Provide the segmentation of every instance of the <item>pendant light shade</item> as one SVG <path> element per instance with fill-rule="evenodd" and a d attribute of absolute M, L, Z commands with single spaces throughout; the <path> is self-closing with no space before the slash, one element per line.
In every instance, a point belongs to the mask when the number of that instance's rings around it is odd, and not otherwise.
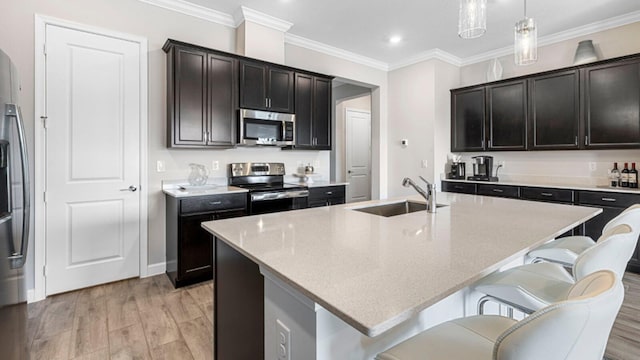
<path fill-rule="evenodd" d="M 518 21 L 515 25 L 514 57 L 516 65 L 526 65 L 531 64 L 537 61 L 537 26 L 534 19 L 526 17 L 526 0 L 525 1 L 525 16 L 523 20 Z"/>
<path fill-rule="evenodd" d="M 476 38 L 482 35 L 486 32 L 486 10 L 487 0 L 460 0 L 458 34 L 462 39 L 469 39 Z"/>

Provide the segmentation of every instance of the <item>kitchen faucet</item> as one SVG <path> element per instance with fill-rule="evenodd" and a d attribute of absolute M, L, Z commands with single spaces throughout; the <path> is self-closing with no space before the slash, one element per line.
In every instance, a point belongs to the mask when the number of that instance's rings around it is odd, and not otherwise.
<path fill-rule="evenodd" d="M 435 213 L 436 211 L 435 188 L 435 184 L 429 183 L 426 179 L 421 176 L 418 177 L 427 184 L 427 191 L 424 190 L 412 181 L 409 177 L 405 177 L 402 182 L 403 187 L 407 187 L 411 186 L 423 197 L 424 197 L 427 203 L 427 213 Z"/>

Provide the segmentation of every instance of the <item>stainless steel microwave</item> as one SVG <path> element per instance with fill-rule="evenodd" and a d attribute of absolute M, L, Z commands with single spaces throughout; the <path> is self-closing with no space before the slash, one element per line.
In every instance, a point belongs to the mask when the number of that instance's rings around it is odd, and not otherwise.
<path fill-rule="evenodd" d="M 245 109 L 241 109 L 239 118 L 238 145 L 259 145 L 286 146 L 295 144 L 295 114 L 289 114 L 262 111 Z"/>

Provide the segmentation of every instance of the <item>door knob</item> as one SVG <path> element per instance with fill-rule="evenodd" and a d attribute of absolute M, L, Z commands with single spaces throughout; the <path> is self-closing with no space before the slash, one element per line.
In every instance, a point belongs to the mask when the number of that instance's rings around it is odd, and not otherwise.
<path fill-rule="evenodd" d="M 348 173 L 351 174 L 353 172 L 350 170 L 348 170 Z"/>
<path fill-rule="evenodd" d="M 120 191 L 126 191 L 135 192 L 137 189 L 137 187 L 136 187 L 132 185 L 130 186 L 129 187 L 124 189 L 120 189 Z"/>

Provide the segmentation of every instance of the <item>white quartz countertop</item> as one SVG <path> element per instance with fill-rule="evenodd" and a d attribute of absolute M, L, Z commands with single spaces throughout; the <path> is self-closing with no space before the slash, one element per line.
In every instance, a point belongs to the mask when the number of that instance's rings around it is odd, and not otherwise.
<path fill-rule="evenodd" d="M 594 191 L 613 192 L 635 194 L 640 194 L 640 189 L 636 188 L 612 187 L 604 185 L 585 185 L 554 183 L 543 183 L 520 181 L 500 181 L 494 182 L 480 181 L 449 179 L 442 178 L 441 181 L 468 183 L 483 183 L 498 185 L 523 186 L 552 188 L 565 189 L 581 190 Z"/>
<path fill-rule="evenodd" d="M 414 316 L 419 312 L 513 260 L 524 255 L 531 249 L 557 236 L 600 213 L 602 209 L 548 203 L 438 192 L 438 203 L 450 205 L 439 209 L 435 215 L 422 211 L 387 218 L 353 210 L 365 206 L 403 201 L 404 198 L 380 200 L 205 222 L 204 228 L 365 335 L 373 337 Z M 422 197 L 415 196 L 408 199 L 422 202 Z"/>
<path fill-rule="evenodd" d="M 249 190 L 233 186 L 221 185 L 204 185 L 206 186 L 196 187 L 186 186 L 183 188 L 178 187 L 172 188 L 164 188 L 163 191 L 166 194 L 178 198 L 199 196 L 216 195 L 234 193 L 238 193 L 247 192 Z"/>
<path fill-rule="evenodd" d="M 319 180 L 315 180 L 311 182 L 302 181 L 304 182 L 296 181 L 286 181 L 288 182 L 286 183 L 299 185 L 306 186 L 309 188 L 321 187 L 338 186 L 345 186 L 349 184 L 348 182 L 343 182 L 327 181 L 323 180 L 317 181 Z"/>

